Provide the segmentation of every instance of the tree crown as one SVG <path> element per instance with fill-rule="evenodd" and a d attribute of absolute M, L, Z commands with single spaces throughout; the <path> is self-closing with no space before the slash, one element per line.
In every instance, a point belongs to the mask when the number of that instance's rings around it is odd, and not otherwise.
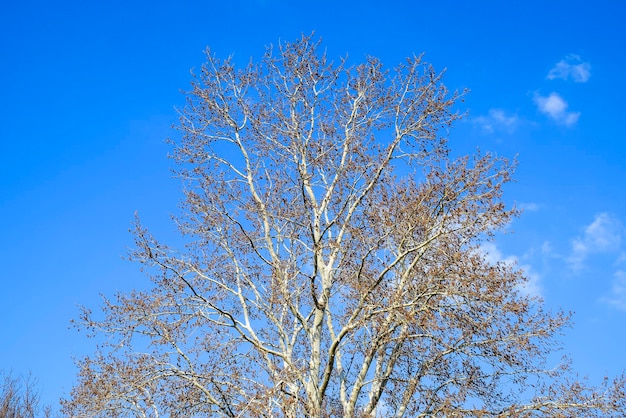
<path fill-rule="evenodd" d="M 553 346 L 553 336 L 569 320 L 563 315 L 544 312 L 539 300 L 519 292 L 526 280 L 521 270 L 505 263 L 489 264 L 479 246 L 518 215 L 502 203 L 502 186 L 510 181 L 515 163 L 487 152 L 452 159 L 445 134 L 459 115 L 451 111 L 460 94 L 447 92 L 441 75 L 415 55 L 391 71 L 370 56 L 361 65 L 349 66 L 347 61 L 330 62 L 315 40 L 304 35 L 300 40 L 269 49 L 261 61 L 237 70 L 231 59 L 220 60 L 207 50 L 207 61 L 193 81 L 178 128 L 181 133 L 173 154 L 177 172 L 185 186 L 184 214 L 177 220 L 189 243 L 182 251 L 168 248 L 137 223 L 135 259 L 147 266 L 155 285 L 153 291 L 119 294 L 114 301 L 105 300 L 105 318 L 97 321 L 86 311 L 83 317 L 86 326 L 115 336 L 95 357 L 81 361 L 80 382 L 65 405 L 67 412 L 86 415 L 191 416 L 429 416 L 433 415 L 518 416 L 603 413 L 623 406 L 616 398 L 621 382 L 603 395 L 560 379 L 568 370 L 546 372 L 543 359 Z"/>

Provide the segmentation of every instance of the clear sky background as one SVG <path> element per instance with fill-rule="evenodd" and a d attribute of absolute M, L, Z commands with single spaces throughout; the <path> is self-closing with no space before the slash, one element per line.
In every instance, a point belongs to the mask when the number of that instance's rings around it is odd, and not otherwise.
<path fill-rule="evenodd" d="M 421 53 L 438 70 L 448 69 L 445 82 L 452 89 L 471 89 L 460 108 L 470 113 L 450 134 L 454 152 L 467 152 L 477 148 L 520 159 L 515 183 L 506 188 L 506 200 L 527 209 L 509 228 L 515 233 L 501 236 L 488 249 L 492 259 L 517 260 L 532 280 L 527 290 L 542 295 L 549 308 L 575 312 L 574 325 L 563 337 L 564 352 L 572 355 L 575 369 L 597 383 L 603 374 L 616 375 L 626 370 L 626 236 L 626 114 L 626 3 L 619 1 L 367 1 L 234 0 L 230 1 L 39 1 L 5 2 L 0 13 L 0 283 L 0 368 L 18 375 L 31 371 L 40 381 L 44 401 L 52 403 L 70 391 L 76 371 L 71 358 L 93 353 L 94 342 L 68 326 L 82 304 L 97 310 L 102 295 L 147 285 L 137 266 L 122 259 L 133 240 L 128 232 L 135 210 L 158 237 L 176 237 L 169 215 L 177 210 L 179 186 L 169 173 L 165 140 L 184 100 L 179 90 L 189 87 L 189 69 L 201 66 L 207 45 L 221 57 L 233 54 L 240 64 L 262 54 L 265 46 L 313 32 L 322 37 L 330 57 L 349 55 L 353 64 L 372 54 L 392 68 L 408 55 Z"/>

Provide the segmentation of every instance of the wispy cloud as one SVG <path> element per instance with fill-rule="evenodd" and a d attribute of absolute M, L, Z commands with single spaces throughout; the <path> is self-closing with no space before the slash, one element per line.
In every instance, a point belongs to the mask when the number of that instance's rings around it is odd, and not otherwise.
<path fill-rule="evenodd" d="M 541 206 L 540 204 L 532 202 L 527 202 L 523 203 L 519 203 L 518 206 L 519 209 L 525 212 L 536 212 L 540 210 Z"/>
<path fill-rule="evenodd" d="M 549 241 L 544 241 L 540 248 L 541 254 L 542 254 L 546 256 L 554 256 L 554 251 Z"/>
<path fill-rule="evenodd" d="M 585 228 L 583 235 L 576 238 L 572 241 L 572 250 L 571 254 L 567 259 L 570 268 L 575 271 L 579 271 L 584 268 L 584 264 L 589 255 L 596 253 L 611 253 L 618 252 L 620 248 L 624 228 L 620 220 L 606 213 L 600 213 L 595 217 L 594 221 Z"/>
<path fill-rule="evenodd" d="M 573 126 L 578 120 L 581 112 L 574 112 L 568 111 L 568 104 L 558 93 L 553 92 L 546 96 L 542 96 L 538 94 L 535 95 L 534 99 L 539 111 L 545 114 L 556 122 L 568 126 Z"/>
<path fill-rule="evenodd" d="M 610 295 L 602 299 L 603 301 L 616 308 L 622 310 L 626 311 L 626 271 L 622 270 L 618 270 L 615 274 L 612 282 Z"/>
<path fill-rule="evenodd" d="M 505 256 L 497 247 L 494 243 L 488 242 L 481 245 L 480 250 L 486 261 L 492 264 L 503 263 L 516 266 L 523 270 L 526 280 L 523 284 L 519 286 L 519 291 L 523 294 L 529 296 L 542 296 L 541 276 L 529 265 L 520 263 L 518 257 L 513 255 Z"/>
<path fill-rule="evenodd" d="M 516 129 L 519 124 L 520 120 L 518 116 L 514 114 L 507 114 L 504 110 L 495 108 L 489 110 L 488 115 L 474 118 L 474 123 L 480 126 L 484 133 L 493 133 L 497 131 L 504 131 L 508 133 L 512 133 Z"/>
<path fill-rule="evenodd" d="M 587 62 L 583 62 L 579 55 L 571 54 L 558 62 L 549 72 L 547 76 L 548 79 L 560 79 L 567 80 L 571 78 L 575 83 L 583 83 L 588 81 L 591 75 L 591 65 Z"/>

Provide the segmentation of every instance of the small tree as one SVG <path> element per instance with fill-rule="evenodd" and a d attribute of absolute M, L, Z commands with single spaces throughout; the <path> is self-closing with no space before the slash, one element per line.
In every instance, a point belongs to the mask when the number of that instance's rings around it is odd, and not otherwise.
<path fill-rule="evenodd" d="M 36 382 L 30 375 L 26 378 L 14 377 L 9 373 L 0 372 L 0 418 L 36 418 L 42 412 L 46 418 L 51 415 L 51 409 L 47 406 L 42 410 L 40 406 L 40 394 L 36 387 Z"/>
<path fill-rule="evenodd" d="M 104 318 L 95 320 L 87 309 L 81 319 L 86 328 L 109 335 L 95 356 L 80 361 L 79 381 L 63 408 L 71 416 L 288 416 L 598 416 L 625 410 L 622 380 L 592 390 L 569 378 L 568 367 L 546 370 L 545 356 L 554 349 L 554 336 L 569 321 L 565 315 L 545 313 L 540 300 L 519 291 L 526 281 L 522 271 L 506 263 L 489 264 L 480 247 L 518 213 L 502 204 L 502 186 L 510 180 L 514 165 L 497 155 L 478 153 L 456 159 L 450 157 L 445 133 L 458 116 L 450 110 L 460 95 L 447 92 L 440 75 L 418 57 L 409 58 L 394 70 L 386 70 L 375 57 L 357 66 L 330 63 L 310 36 L 297 41 L 269 49 L 260 63 L 237 70 L 230 59 L 220 60 L 207 51 L 207 62 L 195 78 L 180 120 L 181 141 L 175 145 L 176 172 L 185 184 L 184 214 L 177 221 L 188 243 L 181 252 L 159 242 L 137 222 L 135 233 L 137 248 L 132 258 L 144 264 L 155 286 L 151 291 L 124 293 L 104 302 Z"/>

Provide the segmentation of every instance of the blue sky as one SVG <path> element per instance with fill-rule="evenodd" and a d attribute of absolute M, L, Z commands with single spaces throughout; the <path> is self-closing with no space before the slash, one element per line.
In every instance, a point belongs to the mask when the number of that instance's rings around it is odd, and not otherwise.
<path fill-rule="evenodd" d="M 240 64 L 261 55 L 266 45 L 316 31 L 331 57 L 349 56 L 353 64 L 372 54 L 391 68 L 408 55 L 421 53 L 438 70 L 448 69 L 445 82 L 452 89 L 471 89 L 460 109 L 470 113 L 450 134 L 452 150 L 461 154 L 479 148 L 520 159 L 515 182 L 506 188 L 506 200 L 527 209 L 488 250 L 491 259 L 516 260 L 532 279 L 527 291 L 542 294 L 549 308 L 575 312 L 574 327 L 563 335 L 564 352 L 573 355 L 575 368 L 592 380 L 626 371 L 626 325 L 626 155 L 624 114 L 626 91 L 626 6 L 616 1 L 391 1 L 305 1 L 262 0 L 150 2 L 113 0 L 108 2 L 6 2 L 0 15 L 1 79 L 0 230 L 0 368 L 22 375 L 30 370 L 40 381 L 45 402 L 52 402 L 70 391 L 76 370 L 71 359 L 93 352 L 94 342 L 67 326 L 82 304 L 97 310 L 100 296 L 147 284 L 136 265 L 122 259 L 133 240 L 128 232 L 135 210 L 158 236 L 176 238 L 169 215 L 177 210 L 180 192 L 168 169 L 166 138 L 183 98 L 179 90 L 189 87 L 189 69 L 201 66 L 206 45 L 221 57 L 233 54 Z"/>

